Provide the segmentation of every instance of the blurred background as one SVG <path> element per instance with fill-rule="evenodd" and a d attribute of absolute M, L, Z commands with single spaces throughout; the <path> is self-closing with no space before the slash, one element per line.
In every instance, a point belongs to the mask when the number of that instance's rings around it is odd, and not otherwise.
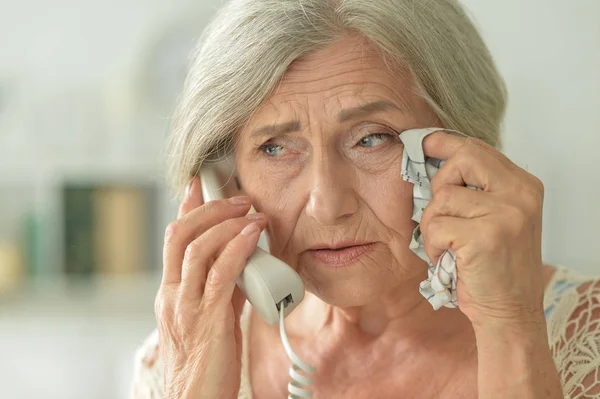
<path fill-rule="evenodd" d="M 166 189 L 162 155 L 168 119 L 185 74 L 186 58 L 198 35 L 221 2 L 217 0 L 103 0 L 23 0 L 19 2 L 0 0 L 0 382 L 2 398 L 126 398 L 132 373 L 132 359 L 136 347 L 154 327 L 153 302 L 160 277 L 162 236 L 166 225 L 175 217 L 177 205 Z M 586 274 L 599 274 L 600 266 L 596 252 L 600 245 L 600 175 L 597 164 L 600 141 L 600 0 L 465 0 L 507 81 L 510 97 L 504 140 L 505 152 L 518 164 L 540 177 L 545 182 L 544 261 L 570 267 Z"/>

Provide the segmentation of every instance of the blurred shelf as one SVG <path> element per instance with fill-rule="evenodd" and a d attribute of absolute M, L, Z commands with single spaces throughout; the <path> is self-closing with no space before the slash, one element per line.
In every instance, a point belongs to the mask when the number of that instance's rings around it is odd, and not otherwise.
<path fill-rule="evenodd" d="M 75 316 L 143 318 L 147 319 L 149 314 L 153 314 L 154 308 L 154 298 L 160 283 L 160 275 L 146 273 L 117 276 L 97 276 L 86 278 L 64 277 L 45 277 L 26 281 L 11 290 L 0 293 L 0 317 L 4 318 L 33 317 L 71 317 Z"/>
<path fill-rule="evenodd" d="M 129 163 L 108 162 L 87 164 L 82 162 L 65 165 L 46 166 L 44 171 L 40 171 L 37 163 L 33 162 L 25 165 L 13 164 L 4 162 L 2 166 L 2 176 L 0 176 L 0 186 L 11 186 L 15 185 L 34 188 L 44 188 L 49 189 L 61 185 L 66 180 L 71 181 L 94 182 L 122 182 L 166 184 L 166 174 L 163 168 L 156 162 L 151 164 L 142 162 L 133 164 Z"/>

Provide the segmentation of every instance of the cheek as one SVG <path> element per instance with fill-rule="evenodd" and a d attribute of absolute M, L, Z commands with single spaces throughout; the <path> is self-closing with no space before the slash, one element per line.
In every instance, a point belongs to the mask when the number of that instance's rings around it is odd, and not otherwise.
<path fill-rule="evenodd" d="M 306 202 L 305 193 L 300 192 L 295 186 L 296 181 L 292 179 L 283 179 L 264 173 L 258 172 L 259 168 L 251 168 L 252 173 L 244 173 L 240 166 L 239 175 L 245 192 L 252 200 L 253 205 L 257 210 L 266 214 L 269 218 L 267 230 L 269 236 L 271 247 L 275 256 L 287 244 L 297 223 L 297 220 L 303 208 L 303 204 Z"/>
<path fill-rule="evenodd" d="M 270 216 L 279 215 L 291 202 L 293 198 L 290 187 L 290 181 L 286 179 L 281 179 L 266 173 L 262 173 L 259 168 L 248 168 L 249 173 L 245 173 L 240 170 L 239 175 L 243 190 L 252 200 L 253 205 L 257 210 Z"/>
<path fill-rule="evenodd" d="M 399 235 L 402 237 L 410 237 L 414 228 L 415 224 L 411 219 L 413 210 L 413 185 L 403 180 L 400 175 L 399 165 L 398 168 L 394 167 L 393 172 L 389 172 L 385 173 L 385 177 L 380 176 L 376 179 L 363 178 L 360 185 L 361 189 L 361 196 L 376 218 L 394 235 Z"/>

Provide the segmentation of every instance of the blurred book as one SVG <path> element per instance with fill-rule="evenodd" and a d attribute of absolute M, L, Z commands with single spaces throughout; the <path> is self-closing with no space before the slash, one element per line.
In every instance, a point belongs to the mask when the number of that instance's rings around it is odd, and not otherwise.
<path fill-rule="evenodd" d="M 146 257 L 148 250 L 148 244 L 146 238 L 147 224 L 147 203 L 144 190 L 138 188 L 124 187 L 122 188 L 108 188 L 96 190 L 93 195 L 93 207 L 95 226 L 93 233 L 95 260 L 98 272 L 106 274 L 126 274 L 142 271 L 147 262 Z"/>
<path fill-rule="evenodd" d="M 152 261 L 151 242 L 153 199 L 154 190 L 145 186 L 113 185 L 97 185 L 79 186 L 66 186 L 63 191 L 64 200 L 65 264 L 65 272 L 70 275 L 89 276 L 96 274 L 113 275 L 132 274 L 147 270 Z"/>
<path fill-rule="evenodd" d="M 16 243 L 8 241 L 0 241 L 0 294 L 15 288 L 24 276 L 25 268 L 22 252 Z"/>
<path fill-rule="evenodd" d="M 94 262 L 95 256 L 94 251 L 93 240 L 94 220 L 93 199 L 94 187 L 89 187 L 82 186 L 78 187 L 66 187 L 64 191 L 64 211 L 65 223 L 64 227 L 65 235 L 65 273 L 83 276 L 91 274 L 94 268 Z"/>

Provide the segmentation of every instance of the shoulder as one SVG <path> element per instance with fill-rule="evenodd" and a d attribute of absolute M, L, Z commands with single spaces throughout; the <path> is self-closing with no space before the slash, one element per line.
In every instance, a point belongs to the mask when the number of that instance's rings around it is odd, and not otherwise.
<path fill-rule="evenodd" d="M 549 343 L 567 398 L 583 397 L 590 398 L 600 398 L 600 276 L 583 276 L 571 270 L 562 267 L 557 269 L 546 291 L 544 306 L 547 318 Z"/>
<path fill-rule="evenodd" d="M 552 321 L 564 321 L 565 313 L 576 313 L 581 311 L 581 305 L 593 306 L 596 301 L 597 303 L 600 286 L 600 276 L 585 276 L 571 269 L 563 267 L 557 267 L 550 272 L 544 299 L 544 309 L 548 319 L 556 319 Z M 564 317 L 553 317 L 562 315 Z M 549 273 L 546 269 L 545 274 Z"/>
<path fill-rule="evenodd" d="M 136 351 L 134 358 L 134 366 L 133 379 L 131 383 L 130 399 L 159 399 L 163 397 L 163 367 L 159 344 L 158 330 L 154 330 L 143 342 Z"/>

